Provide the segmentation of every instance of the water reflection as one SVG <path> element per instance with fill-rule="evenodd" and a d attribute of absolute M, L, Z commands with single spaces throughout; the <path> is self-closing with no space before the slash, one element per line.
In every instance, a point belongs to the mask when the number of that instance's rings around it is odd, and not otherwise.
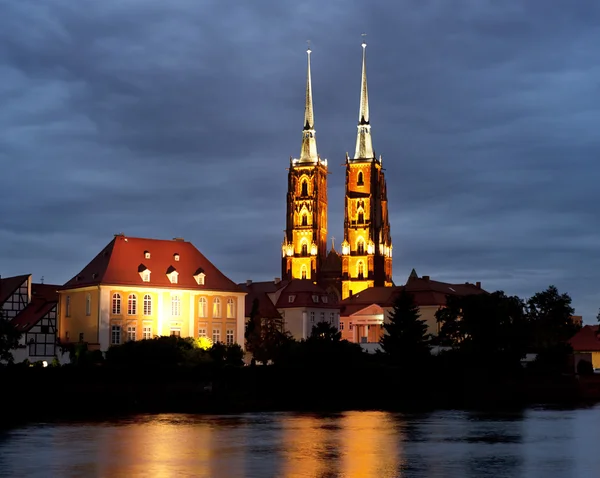
<path fill-rule="evenodd" d="M 600 426 L 600 407 L 576 410 L 530 410 L 525 413 L 500 416 L 451 411 L 417 415 L 406 415 L 375 411 L 320 414 L 269 413 L 232 416 L 201 416 L 179 415 L 139 416 L 130 419 L 101 423 L 54 424 L 30 426 L 0 435 L 0 476 L 148 476 L 159 477 L 182 476 L 213 477 L 427 477 L 460 476 L 531 477 L 600 476 L 600 457 L 595 450 L 597 431 Z"/>

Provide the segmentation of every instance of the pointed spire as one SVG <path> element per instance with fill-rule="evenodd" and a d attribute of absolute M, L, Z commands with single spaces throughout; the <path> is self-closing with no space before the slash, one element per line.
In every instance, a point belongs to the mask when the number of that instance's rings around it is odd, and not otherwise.
<path fill-rule="evenodd" d="M 366 71 L 366 47 L 367 45 L 365 39 L 366 34 L 363 34 L 362 51 L 362 65 L 361 88 L 361 92 L 359 116 L 358 128 L 356 146 L 354 159 L 370 159 L 374 158 L 370 128 L 369 114 L 368 93 Z"/>
<path fill-rule="evenodd" d="M 303 134 L 300 162 L 314 162 L 318 160 L 317 150 L 314 126 L 314 118 L 312 96 L 311 71 L 311 56 L 310 42 L 307 51 L 307 57 L 308 61 L 307 70 L 306 96 L 305 101 L 305 108 Z"/>

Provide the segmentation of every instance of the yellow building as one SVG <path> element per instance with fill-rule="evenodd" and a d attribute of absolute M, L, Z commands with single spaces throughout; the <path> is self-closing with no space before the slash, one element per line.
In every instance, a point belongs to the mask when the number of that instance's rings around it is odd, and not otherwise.
<path fill-rule="evenodd" d="M 354 159 L 346 155 L 346 183 L 344 237 L 342 244 L 342 300 L 371 287 L 392 287 L 392 246 L 387 201 L 387 188 L 382 166 L 382 158 L 375 155 L 372 144 L 366 71 L 366 43 L 363 42 L 361 89 L 359 120 Z"/>
<path fill-rule="evenodd" d="M 282 245 L 282 276 L 283 280 L 300 279 L 318 280 L 321 268 L 326 258 L 327 248 L 327 160 L 322 160 L 317 153 L 313 109 L 310 62 L 311 51 L 309 48 L 305 106 L 304 125 L 302 135 L 302 144 L 300 158 L 290 160 L 288 179 L 287 208 L 285 236 Z"/>
<path fill-rule="evenodd" d="M 80 272 L 63 286 L 59 292 L 59 336 L 62 343 L 85 342 L 102 350 L 129 340 L 147 339 L 163 335 L 176 335 L 184 337 L 208 336 L 214 342 L 244 344 L 244 292 L 221 272 L 192 244 L 181 239 L 162 240 L 128 237 L 120 233 Z"/>

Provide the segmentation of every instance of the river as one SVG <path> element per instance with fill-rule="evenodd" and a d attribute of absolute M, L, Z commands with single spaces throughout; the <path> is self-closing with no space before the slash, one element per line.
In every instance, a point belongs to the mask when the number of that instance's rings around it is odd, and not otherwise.
<path fill-rule="evenodd" d="M 185 415 L 178 414 L 144 415 L 102 422 L 50 423 L 33 424 L 0 433 L 0 476 L 131 477 L 141 476 L 162 477 L 183 476 L 206 477 L 378 477 L 545 477 L 600 477 L 600 455 L 598 451 L 600 431 L 600 406 L 587 408 L 561 410 L 534 408 L 520 412 L 491 414 L 461 411 L 441 411 L 419 414 L 407 414 L 373 411 L 326 414 L 286 413 L 258 413 L 229 416 Z"/>

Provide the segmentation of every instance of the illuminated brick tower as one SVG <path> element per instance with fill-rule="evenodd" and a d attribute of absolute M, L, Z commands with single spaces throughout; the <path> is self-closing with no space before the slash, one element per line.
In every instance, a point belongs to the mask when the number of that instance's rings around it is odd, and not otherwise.
<path fill-rule="evenodd" d="M 342 245 L 342 300 L 372 286 L 392 286 L 392 244 L 388 214 L 386 182 L 382 168 L 382 157 L 377 158 L 373 149 L 370 129 L 366 66 L 366 44 L 363 40 L 360 110 L 355 154 L 352 160 L 346 153 L 346 183 L 344 237 Z"/>
<path fill-rule="evenodd" d="M 318 157 L 315 134 L 312 95 L 310 61 L 311 50 L 307 49 L 308 63 L 304 122 L 301 153 L 299 159 L 290 159 L 288 179 L 287 208 L 285 237 L 282 246 L 282 278 L 289 280 L 294 279 L 308 279 L 316 281 L 321 267 L 327 255 L 327 161 Z"/>

